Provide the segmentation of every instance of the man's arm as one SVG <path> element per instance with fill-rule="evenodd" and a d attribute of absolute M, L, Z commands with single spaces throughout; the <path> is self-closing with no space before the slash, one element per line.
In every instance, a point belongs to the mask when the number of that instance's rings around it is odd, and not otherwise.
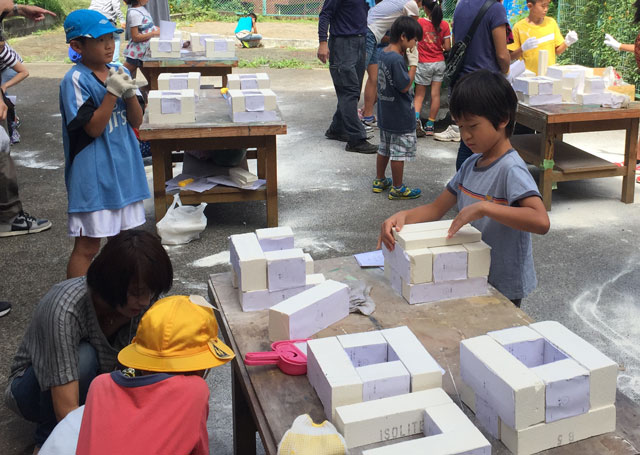
<path fill-rule="evenodd" d="M 23 63 L 17 61 L 12 68 L 17 74 L 11 79 L 4 84 L 0 86 L 0 88 L 4 93 L 9 88 L 17 84 L 28 77 L 29 73 L 26 67 Z"/>
<path fill-rule="evenodd" d="M 509 52 L 507 48 L 506 27 L 506 23 L 496 27 L 492 31 L 492 36 L 495 49 L 496 53 L 496 61 L 500 69 L 503 74 L 507 74 L 509 70 L 511 59 Z"/>
<path fill-rule="evenodd" d="M 79 382 L 76 380 L 63 385 L 50 387 L 51 395 L 55 416 L 59 422 L 70 412 L 79 407 Z"/>
<path fill-rule="evenodd" d="M 11 16 L 20 15 L 35 21 L 41 21 L 45 19 L 45 15 L 50 15 L 56 17 L 55 13 L 37 6 L 31 5 L 24 5 L 12 5 L 11 10 L 7 16 Z"/>
<path fill-rule="evenodd" d="M 338 0 L 326 0 L 323 5 L 322 9 L 319 16 L 318 28 L 319 44 L 317 54 L 317 58 L 325 64 L 329 59 L 328 36 L 329 25 L 337 6 Z"/>

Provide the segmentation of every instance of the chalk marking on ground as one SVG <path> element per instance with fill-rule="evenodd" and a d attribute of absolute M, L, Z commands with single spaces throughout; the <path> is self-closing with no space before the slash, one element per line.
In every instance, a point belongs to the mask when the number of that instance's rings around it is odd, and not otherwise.
<path fill-rule="evenodd" d="M 228 250 L 219 253 L 201 258 L 193 262 L 189 265 L 193 267 L 211 267 L 222 264 L 228 264 L 230 260 L 230 255 Z"/>
<path fill-rule="evenodd" d="M 63 166 L 62 162 L 55 160 L 43 160 L 41 161 L 37 159 L 42 153 L 38 151 L 13 151 L 12 157 L 15 164 L 24 167 L 37 169 L 54 170 L 59 169 Z"/>

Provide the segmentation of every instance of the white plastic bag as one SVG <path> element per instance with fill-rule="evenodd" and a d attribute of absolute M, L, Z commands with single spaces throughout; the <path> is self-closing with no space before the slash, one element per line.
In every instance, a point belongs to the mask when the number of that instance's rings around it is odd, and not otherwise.
<path fill-rule="evenodd" d="M 197 206 L 183 206 L 179 198 L 179 194 L 175 194 L 173 202 L 162 219 L 156 225 L 158 234 L 161 238 L 161 244 L 172 245 L 185 244 L 195 239 L 199 239 L 199 234 L 206 228 L 207 220 L 204 211 L 207 204 L 203 203 Z"/>

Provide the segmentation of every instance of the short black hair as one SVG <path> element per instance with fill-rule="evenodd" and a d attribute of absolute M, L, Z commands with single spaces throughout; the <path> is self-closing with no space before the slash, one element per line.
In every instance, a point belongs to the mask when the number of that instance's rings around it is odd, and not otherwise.
<path fill-rule="evenodd" d="M 156 300 L 160 295 L 169 291 L 173 282 L 173 270 L 171 262 L 158 237 L 151 233 L 140 230 L 132 229 L 124 231 L 109 239 L 98 255 L 94 259 L 87 272 L 87 283 L 90 289 L 112 307 L 121 307 L 127 303 L 127 295 L 130 284 L 138 282 L 145 285 L 151 292 L 152 300 Z"/>
<path fill-rule="evenodd" d="M 70 44 L 73 41 L 77 41 L 79 44 L 84 45 L 87 39 L 87 37 L 83 36 L 77 36 L 79 37 L 75 37 L 70 40 L 69 41 Z"/>
<path fill-rule="evenodd" d="M 421 41 L 423 37 L 423 31 L 417 20 L 408 16 L 399 16 L 393 23 L 390 30 L 390 42 L 395 44 L 395 43 L 399 42 L 403 34 L 404 34 L 407 40 L 418 39 L 416 40 Z"/>
<path fill-rule="evenodd" d="M 503 75 L 486 70 L 478 70 L 462 77 L 456 82 L 449 100 L 449 109 L 454 119 L 468 115 L 474 115 L 483 117 L 489 120 L 497 130 L 500 122 L 508 121 L 505 130 L 506 136 L 510 138 L 514 128 L 518 101 L 514 90 Z"/>
<path fill-rule="evenodd" d="M 257 22 L 257 15 L 254 13 L 249 13 L 249 16 L 256 20 Z"/>

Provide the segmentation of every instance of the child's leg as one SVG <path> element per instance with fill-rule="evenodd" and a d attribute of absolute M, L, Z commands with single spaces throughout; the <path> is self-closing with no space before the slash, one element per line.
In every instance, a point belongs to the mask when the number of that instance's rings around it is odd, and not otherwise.
<path fill-rule="evenodd" d="M 441 88 L 442 82 L 433 81 L 431 87 L 431 99 L 429 119 L 431 121 L 435 121 L 437 115 L 440 108 L 440 98 Z"/>
<path fill-rule="evenodd" d="M 415 94 L 414 101 L 416 117 L 417 121 L 420 117 L 419 116 L 421 111 L 424 100 L 426 94 L 427 86 L 415 84 Z"/>
<path fill-rule="evenodd" d="M 373 108 L 376 101 L 377 93 L 377 84 L 378 64 L 370 64 L 367 68 L 367 73 L 368 77 L 365 85 L 364 96 L 364 103 L 363 114 L 365 117 L 369 117 L 373 116 Z"/>
<path fill-rule="evenodd" d="M 404 161 L 392 160 L 391 163 L 391 169 L 392 175 L 393 185 L 397 188 L 401 187 L 403 183 L 403 177 Z"/>
<path fill-rule="evenodd" d="M 385 177 L 385 173 L 389 160 L 389 156 L 385 156 L 378 153 L 377 155 L 376 168 L 376 178 L 379 179 L 384 179 Z"/>
<path fill-rule="evenodd" d="M 74 247 L 69 260 L 67 268 L 67 279 L 86 275 L 89 266 L 92 260 L 98 254 L 101 238 L 96 238 L 80 236 L 75 238 Z"/>

